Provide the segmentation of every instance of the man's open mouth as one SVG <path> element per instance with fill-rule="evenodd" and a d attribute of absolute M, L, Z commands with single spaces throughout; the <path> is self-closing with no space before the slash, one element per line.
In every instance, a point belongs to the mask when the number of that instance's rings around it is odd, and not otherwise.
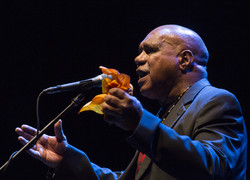
<path fill-rule="evenodd" d="M 149 74 L 147 72 L 140 70 L 138 70 L 136 71 L 139 78 L 140 79 L 146 76 L 147 75 Z"/>

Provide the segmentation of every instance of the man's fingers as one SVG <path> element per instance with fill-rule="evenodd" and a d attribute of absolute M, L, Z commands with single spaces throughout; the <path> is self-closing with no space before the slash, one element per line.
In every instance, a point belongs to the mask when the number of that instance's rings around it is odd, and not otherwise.
<path fill-rule="evenodd" d="M 23 131 L 28 133 L 34 136 L 36 135 L 37 131 L 36 129 L 28 125 L 22 125 L 21 128 Z"/>
<path fill-rule="evenodd" d="M 121 89 L 117 88 L 113 88 L 109 90 L 109 93 L 114 96 L 115 96 L 120 99 L 124 99 L 126 96 L 127 95 L 126 92 Z"/>
<path fill-rule="evenodd" d="M 36 146 L 34 146 L 25 152 L 27 152 L 27 153 L 31 155 L 31 156 L 35 158 L 40 159 L 41 156 L 39 151 L 36 150 Z M 27 141 L 24 137 L 20 136 L 19 135 L 18 139 L 22 145 L 24 145 L 28 143 L 28 139 Z"/>
<path fill-rule="evenodd" d="M 119 108 L 114 108 L 116 107 L 111 106 L 105 102 L 102 104 L 102 110 L 104 114 L 111 116 L 115 116 L 116 117 L 120 112 L 119 113 Z"/>
<path fill-rule="evenodd" d="M 62 124 L 62 120 L 59 120 L 59 121 L 55 123 L 54 128 L 55 135 L 58 141 L 59 142 L 67 139 L 66 138 L 66 137 L 63 132 Z"/>
<path fill-rule="evenodd" d="M 121 100 L 116 97 L 111 95 L 107 95 L 104 97 L 104 101 L 111 106 L 116 107 L 117 108 L 119 104 L 120 101 Z"/>
<path fill-rule="evenodd" d="M 26 145 L 29 141 L 23 137 L 21 135 L 20 137 L 19 135 L 18 140 L 22 145 Z M 36 150 L 36 145 L 35 145 L 30 149 Z"/>
<path fill-rule="evenodd" d="M 27 144 L 28 140 L 27 141 L 24 137 L 20 136 L 18 138 L 19 142 L 23 145 Z"/>
<path fill-rule="evenodd" d="M 35 149 L 30 149 L 26 151 L 28 152 L 27 153 L 31 155 L 33 157 L 40 160 L 41 159 L 41 155 L 40 151 L 34 150 Z"/>
<path fill-rule="evenodd" d="M 23 136 L 25 139 L 30 140 L 35 136 L 28 134 L 30 133 L 27 133 L 20 128 L 16 128 L 15 130 L 16 132 L 19 136 Z"/>

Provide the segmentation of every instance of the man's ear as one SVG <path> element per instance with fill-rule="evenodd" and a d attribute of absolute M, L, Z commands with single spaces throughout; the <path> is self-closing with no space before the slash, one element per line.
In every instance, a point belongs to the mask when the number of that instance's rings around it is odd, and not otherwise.
<path fill-rule="evenodd" d="M 194 65 L 193 58 L 194 60 L 193 53 L 189 50 L 185 50 L 181 51 L 178 55 L 179 63 L 180 70 L 185 73 L 191 71 L 192 71 Z"/>

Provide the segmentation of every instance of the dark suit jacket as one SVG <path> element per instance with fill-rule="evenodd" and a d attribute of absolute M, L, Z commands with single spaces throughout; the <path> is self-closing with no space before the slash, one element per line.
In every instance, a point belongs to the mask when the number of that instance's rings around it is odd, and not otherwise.
<path fill-rule="evenodd" d="M 145 110 L 138 127 L 136 131 L 132 136 L 128 138 L 128 142 L 138 150 L 133 159 L 127 168 L 124 172 L 113 172 L 106 168 L 102 168 L 90 162 L 85 153 L 71 146 L 66 152 L 63 160 L 57 170 L 56 179 L 74 179 L 85 180 L 104 179 L 110 180 L 114 179 L 127 180 L 139 179 L 146 180 L 156 180 L 197 179 L 201 180 L 210 179 L 246 179 L 247 149 L 247 136 L 241 109 L 236 97 L 232 94 L 225 90 L 216 88 L 210 85 L 206 79 L 202 79 L 193 85 L 184 95 L 179 101 L 163 123 L 161 123 L 161 119 L 153 115 Z M 147 155 L 138 173 L 135 173 L 137 164 L 138 151 L 145 153 Z"/>

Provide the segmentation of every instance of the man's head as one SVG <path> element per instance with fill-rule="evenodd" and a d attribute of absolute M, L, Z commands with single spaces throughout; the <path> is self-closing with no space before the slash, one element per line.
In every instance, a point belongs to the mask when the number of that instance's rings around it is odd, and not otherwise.
<path fill-rule="evenodd" d="M 165 25 L 157 28 L 150 32 L 140 44 L 139 49 L 139 55 L 134 59 L 137 66 L 137 72 L 139 76 L 138 84 L 139 84 L 141 93 L 146 97 L 153 99 L 157 99 L 163 102 L 170 101 L 177 96 L 186 88 L 201 79 L 207 77 L 206 67 L 208 60 L 208 51 L 203 41 L 198 34 L 191 30 L 178 25 Z"/>

